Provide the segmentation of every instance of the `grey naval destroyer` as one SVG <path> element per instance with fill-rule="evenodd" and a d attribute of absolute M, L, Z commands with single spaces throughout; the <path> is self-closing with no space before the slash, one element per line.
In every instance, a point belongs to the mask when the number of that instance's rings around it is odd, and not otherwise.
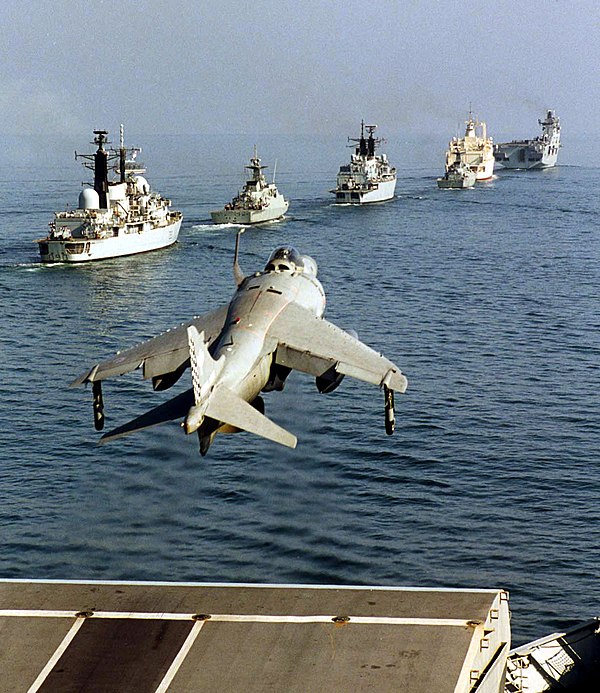
<path fill-rule="evenodd" d="M 351 155 L 350 164 L 341 166 L 337 178 L 337 187 L 329 192 L 335 193 L 336 198 L 335 202 L 341 204 L 361 204 L 381 202 L 394 198 L 396 183 L 396 169 L 390 165 L 385 154 L 376 155 L 376 149 L 385 141 L 381 138 L 375 138 L 373 134 L 378 125 L 367 125 L 361 120 L 361 133 L 359 138 L 348 138 L 348 141 L 357 143 L 355 153 Z"/>
<path fill-rule="evenodd" d="M 123 138 L 123 125 L 120 134 L 120 147 L 116 149 L 107 148 L 107 130 L 95 130 L 93 143 L 98 146 L 94 154 L 75 154 L 76 158 L 84 159 L 84 166 L 94 172 L 94 187 L 85 187 L 79 194 L 78 209 L 56 212 L 47 237 L 37 240 L 42 263 L 62 262 L 77 263 L 140 253 L 158 249 L 174 244 L 177 240 L 182 221 L 182 212 L 170 210 L 171 201 L 152 191 L 147 180 L 143 175 L 146 169 L 135 161 L 140 148 L 125 148 Z M 117 180 L 109 180 L 109 170 L 117 172 Z"/>
<path fill-rule="evenodd" d="M 509 142 L 496 144 L 494 150 L 495 161 L 503 167 L 509 169 L 541 169 L 555 166 L 560 146 L 560 122 L 554 111 L 548 110 L 545 118 L 537 120 L 543 130 L 540 136 L 527 140 L 514 140 Z"/>
<path fill-rule="evenodd" d="M 254 154 L 246 168 L 250 170 L 251 176 L 246 182 L 242 191 L 229 203 L 222 209 L 210 212 L 213 222 L 220 224 L 232 223 L 245 225 L 262 223 L 277 220 L 284 216 L 289 207 L 289 203 L 278 190 L 275 184 L 275 173 L 272 182 L 268 183 L 263 172 L 267 167 L 262 165 L 255 146 Z"/>

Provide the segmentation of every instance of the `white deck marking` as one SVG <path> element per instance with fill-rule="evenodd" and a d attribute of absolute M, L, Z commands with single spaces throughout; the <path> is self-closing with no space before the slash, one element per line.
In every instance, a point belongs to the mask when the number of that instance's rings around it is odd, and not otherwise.
<path fill-rule="evenodd" d="M 286 623 L 325 623 L 332 622 L 337 615 L 308 615 L 304 616 L 290 615 L 237 614 L 211 614 L 206 620 L 216 622 Z M 410 625 L 464 627 L 471 625 L 470 621 L 463 619 L 426 618 L 373 616 L 356 616 L 348 615 L 349 623 L 368 625 Z M 89 618 L 102 619 L 172 620 L 177 621 L 192 620 L 197 614 L 189 613 L 149 612 L 130 612 L 94 611 Z M 52 610 L 38 610 L 14 609 L 12 610 L 0 610 L 0 617 L 16 617 L 29 618 L 33 617 L 52 618 L 75 618 L 79 612 Z"/>
<path fill-rule="evenodd" d="M 165 676 L 156 690 L 155 693 L 165 693 L 168 689 L 178 671 L 190 650 L 205 622 L 201 621 L 196 621 L 177 655 L 171 664 Z"/>
<path fill-rule="evenodd" d="M 503 590 L 493 589 L 431 587 L 363 585 L 328 585 L 293 583 L 243 583 L 203 582 L 141 581 L 86 580 L 32 579 L 0 578 L 0 584 L 33 584 L 56 585 L 73 585 L 88 586 L 92 585 L 109 586 L 151 586 L 209 588 L 243 588 L 271 589 L 275 588 L 287 591 L 295 589 L 328 591 L 349 590 L 355 590 L 363 592 L 372 591 L 405 592 L 457 593 L 478 594 L 495 594 Z"/>
<path fill-rule="evenodd" d="M 86 619 L 84 618 L 77 618 L 54 653 L 26 693 L 35 693 L 40 688 L 60 658 L 74 638 Z"/>

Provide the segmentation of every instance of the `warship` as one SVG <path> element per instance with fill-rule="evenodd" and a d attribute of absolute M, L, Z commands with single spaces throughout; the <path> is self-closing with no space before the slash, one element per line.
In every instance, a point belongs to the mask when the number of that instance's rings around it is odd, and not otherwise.
<path fill-rule="evenodd" d="M 267 167 L 262 165 L 255 145 L 254 154 L 246 168 L 250 170 L 252 176 L 246 182 L 242 191 L 235 198 L 222 209 L 210 212 L 213 222 L 220 224 L 232 223 L 237 224 L 257 224 L 277 220 L 284 216 L 289 207 L 289 203 L 278 190 L 275 184 L 275 173 L 272 183 L 268 183 L 263 173 Z"/>
<path fill-rule="evenodd" d="M 348 138 L 348 141 L 357 143 L 355 153 L 351 155 L 350 165 L 341 165 L 337 178 L 337 187 L 329 192 L 335 193 L 336 198 L 335 202 L 341 204 L 362 204 L 386 201 L 393 198 L 396 185 L 396 169 L 390 165 L 385 154 L 376 155 L 375 150 L 385 140 L 372 136 L 378 125 L 367 125 L 361 120 L 361 133 L 359 138 Z"/>
<path fill-rule="evenodd" d="M 598 618 L 512 649 L 509 594 L 503 589 L 458 589 L 379 586 L 216 583 L 23 580 L 1 578 L 0 583 L 0 627 L 4 636 L 0 659 L 1 691 L 99 691 L 125 693 L 210 690 L 257 692 L 266 691 L 408 691 L 416 693 L 536 693 L 560 690 L 580 693 L 597 690 L 600 669 L 600 622 Z"/>
<path fill-rule="evenodd" d="M 121 125 L 120 132 L 120 147 L 116 149 L 107 148 L 107 130 L 95 130 L 93 143 L 98 147 L 96 152 L 89 154 L 75 154 L 76 159 L 82 159 L 85 167 L 94 172 L 94 187 L 85 187 L 79 194 L 78 209 L 56 212 L 47 237 L 37 240 L 42 263 L 64 262 L 77 263 L 140 253 L 164 248 L 176 242 L 182 222 L 182 212 L 170 210 L 171 201 L 152 191 L 147 180 L 144 176 L 145 168 L 134 160 L 141 149 L 124 147 L 123 129 Z M 109 170 L 118 172 L 117 180 L 109 181 Z"/>
<path fill-rule="evenodd" d="M 1 690 L 14 692 L 99 691 L 124 693 L 210 691 L 314 691 L 334 693 L 341 691 L 408 691 L 416 693 L 500 693 L 503 689 L 507 653 L 510 647 L 509 596 L 502 590 L 453 590 L 417 588 L 215 583 L 148 583 L 0 580 L 0 624 L 4 642 L 0 650 Z"/>
<path fill-rule="evenodd" d="M 545 119 L 539 119 L 538 123 L 542 126 L 542 132 L 540 136 L 527 140 L 515 140 L 495 145 L 494 150 L 495 161 L 503 167 L 509 169 L 536 169 L 549 168 L 555 166 L 560 146 L 560 124 L 559 119 L 552 110 L 548 110 Z"/>
<path fill-rule="evenodd" d="M 506 662 L 506 675 L 504 693 L 541 693 L 560 690 L 573 693 L 583 693 L 596 690 L 600 679 L 600 618 L 596 617 L 581 623 L 565 631 L 553 633 L 515 648 L 509 652 Z"/>
<path fill-rule="evenodd" d="M 476 181 L 476 175 L 471 168 L 459 163 L 454 163 L 446 171 L 444 176 L 437 179 L 437 184 L 439 188 L 446 189 L 461 189 L 473 187 Z"/>
<path fill-rule="evenodd" d="M 494 166 L 494 155 L 492 138 L 487 136 L 486 123 L 474 119 L 471 110 L 466 123 L 466 129 L 464 138 L 452 137 L 446 155 L 446 163 L 445 168 L 447 172 L 455 165 L 462 165 L 471 169 L 475 174 L 477 181 L 488 180 L 492 178 Z"/>

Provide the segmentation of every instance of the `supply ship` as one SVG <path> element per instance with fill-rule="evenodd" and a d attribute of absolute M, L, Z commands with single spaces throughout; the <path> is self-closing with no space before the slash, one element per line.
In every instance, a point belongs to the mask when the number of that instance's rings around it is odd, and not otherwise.
<path fill-rule="evenodd" d="M 278 190 L 275 184 L 275 173 L 272 183 L 268 183 L 263 173 L 267 167 L 261 164 L 261 160 L 258 156 L 255 146 L 254 154 L 246 168 L 250 170 L 251 176 L 240 193 L 221 210 L 211 211 L 211 218 L 216 223 L 222 224 L 226 223 L 241 224 L 257 224 L 277 220 L 284 216 L 289 207 L 289 203 Z"/>
<path fill-rule="evenodd" d="M 560 146 L 560 123 L 559 119 L 552 110 L 548 110 L 545 119 L 539 119 L 538 123 L 542 126 L 542 132 L 540 136 L 527 140 L 516 140 L 495 145 L 494 152 L 495 161 L 505 168 L 510 169 L 534 169 L 549 168 L 555 166 Z"/>
<path fill-rule="evenodd" d="M 447 151 L 445 168 L 447 173 L 454 167 L 462 165 L 471 169 L 475 174 L 477 181 L 489 180 L 493 177 L 494 161 L 494 151 L 492 138 L 487 136 L 486 123 L 474 119 L 470 111 L 466 126 L 464 138 L 452 137 Z"/>
<path fill-rule="evenodd" d="M 357 143 L 355 153 L 351 155 L 350 165 L 341 165 L 337 178 L 337 187 L 330 191 L 336 195 L 336 203 L 345 204 L 363 204 L 386 201 L 393 198 L 396 185 L 396 169 L 390 165 L 385 154 L 376 155 L 375 150 L 385 141 L 380 138 L 375 138 L 373 134 L 378 125 L 367 125 L 361 120 L 361 133 L 359 138 L 348 138 L 348 141 Z"/>
<path fill-rule="evenodd" d="M 94 172 L 94 187 L 85 187 L 79 194 L 78 209 L 56 212 L 47 237 L 37 241 L 42 262 L 82 262 L 135 254 L 160 249 L 177 242 L 182 220 L 182 212 L 170 210 L 171 201 L 151 191 L 149 183 L 143 175 L 145 168 L 134 161 L 140 148 L 125 148 L 121 125 L 119 149 L 108 149 L 107 130 L 95 130 L 93 143 L 98 147 L 94 154 L 75 154 L 76 159 L 82 159 L 85 167 Z M 118 179 L 109 181 L 109 170 L 118 172 Z"/>

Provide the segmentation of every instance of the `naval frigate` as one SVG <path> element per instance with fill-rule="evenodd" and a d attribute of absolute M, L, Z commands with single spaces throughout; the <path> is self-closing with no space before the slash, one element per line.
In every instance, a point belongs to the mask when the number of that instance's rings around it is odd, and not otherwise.
<path fill-rule="evenodd" d="M 140 253 L 159 249 L 174 244 L 177 240 L 182 221 L 182 212 L 170 210 L 171 201 L 152 191 L 148 182 L 144 176 L 145 168 L 135 160 L 141 149 L 124 147 L 123 126 L 120 127 L 120 148 L 114 149 L 108 148 L 108 131 L 95 129 L 93 143 L 98 146 L 96 152 L 89 154 L 75 154 L 76 158 L 83 159 L 83 165 L 94 173 L 94 187 L 85 187 L 79 194 L 78 209 L 56 212 L 47 236 L 37 241 L 42 263 L 63 262 L 78 263 Z M 109 180 L 109 170 L 118 172 L 117 180 Z"/>
<path fill-rule="evenodd" d="M 541 135 L 529 140 L 515 140 L 495 145 L 494 150 L 495 161 L 503 167 L 509 169 L 536 169 L 549 168 L 555 166 L 560 146 L 560 121 L 553 110 L 548 110 L 545 118 L 537 120 L 542 129 Z"/>

